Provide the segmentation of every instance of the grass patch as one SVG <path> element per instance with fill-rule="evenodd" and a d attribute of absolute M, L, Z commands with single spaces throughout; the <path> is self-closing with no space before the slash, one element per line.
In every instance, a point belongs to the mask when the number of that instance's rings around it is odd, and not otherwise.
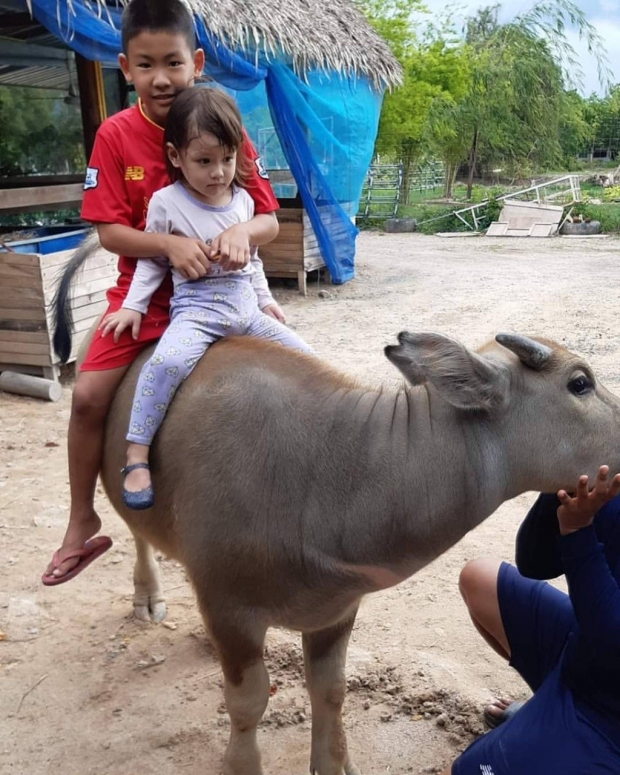
<path fill-rule="evenodd" d="M 620 203 L 615 203 L 591 204 L 587 202 L 581 202 L 572 206 L 572 215 L 580 215 L 587 219 L 599 221 L 601 225 L 601 233 L 620 233 Z"/>

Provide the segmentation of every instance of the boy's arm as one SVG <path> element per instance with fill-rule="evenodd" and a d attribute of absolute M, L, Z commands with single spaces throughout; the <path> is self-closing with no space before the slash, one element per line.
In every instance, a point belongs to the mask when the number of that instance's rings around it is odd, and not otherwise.
<path fill-rule="evenodd" d="M 168 234 L 147 233 L 122 224 L 95 223 L 102 247 L 111 252 L 139 259 L 159 257 L 165 257 L 184 278 L 194 280 L 206 275 L 211 263 L 208 258 L 211 249 L 201 240 Z"/>
<path fill-rule="evenodd" d="M 562 558 L 569 589 L 569 593 L 581 635 L 599 655 L 616 660 L 620 653 L 620 587 L 611 572 L 593 524 L 595 515 L 603 505 L 620 494 L 620 475 L 609 481 L 609 469 L 604 466 L 599 469 L 594 488 L 590 491 L 587 476 L 580 477 L 575 496 L 569 496 L 564 490 L 557 493 L 562 506 L 557 511 Z M 618 554 L 620 547 L 614 546 L 610 554 Z"/>
<path fill-rule="evenodd" d="M 613 576 L 604 555 L 602 546 L 598 541 L 594 526 L 591 525 L 561 538 L 562 557 L 570 596 L 580 633 L 598 654 L 613 656 L 615 660 L 620 654 L 620 589 L 616 580 Z"/>
<path fill-rule="evenodd" d="M 246 183 L 246 189 L 254 201 L 254 218 L 244 225 L 248 228 L 248 240 L 251 245 L 261 246 L 270 242 L 278 236 L 279 228 L 276 212 L 279 208 L 279 203 L 271 187 L 267 173 L 261 159 L 248 136 L 244 130 L 244 141 L 240 150 L 252 161 L 252 172 Z"/>
<path fill-rule="evenodd" d="M 560 502 L 555 494 L 541 494 L 526 516 L 518 531 L 516 541 L 516 564 L 519 571 L 525 577 L 538 580 L 556 578 L 564 573 L 560 551 L 557 512 Z"/>

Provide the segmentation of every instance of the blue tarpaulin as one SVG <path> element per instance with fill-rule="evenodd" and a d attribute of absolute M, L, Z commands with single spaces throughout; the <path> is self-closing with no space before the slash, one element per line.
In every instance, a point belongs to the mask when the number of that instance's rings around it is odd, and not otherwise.
<path fill-rule="evenodd" d="M 233 52 L 208 31 L 200 19 L 196 19 L 197 37 L 206 57 L 205 74 L 235 94 L 249 134 L 262 153 L 269 152 L 268 168 L 289 168 L 300 197 L 312 225 L 324 260 L 334 283 L 342 283 L 354 277 L 355 238 L 358 233 L 350 218 L 357 212 L 364 177 L 371 159 L 377 130 L 382 97 L 365 77 L 313 70 L 298 76 L 284 57 L 267 59 L 260 51 Z M 120 11 L 115 8 L 103 8 L 86 0 L 73 0 L 72 9 L 56 0 L 31 0 L 34 17 L 54 35 L 85 58 L 115 67 L 120 47 Z"/>

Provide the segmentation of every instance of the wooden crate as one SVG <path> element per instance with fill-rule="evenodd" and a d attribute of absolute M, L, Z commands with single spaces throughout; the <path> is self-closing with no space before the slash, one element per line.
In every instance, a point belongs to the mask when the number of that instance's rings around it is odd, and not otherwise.
<path fill-rule="evenodd" d="M 262 260 L 267 277 L 294 278 L 298 280 L 299 290 L 303 295 L 307 295 L 307 287 L 306 278 L 307 272 L 323 268 L 324 264 L 317 241 L 308 216 L 304 209 L 300 207 L 281 207 L 277 212 L 280 229 L 278 237 L 272 242 L 260 248 L 259 253 Z"/>
<path fill-rule="evenodd" d="M 53 334 L 52 307 L 57 281 L 73 252 L 67 250 L 46 255 L 11 252 L 0 252 L 0 371 L 9 370 L 57 379 L 59 372 L 59 363 L 51 342 Z M 74 281 L 72 296 L 74 327 L 73 345 L 70 360 L 74 360 L 82 340 L 106 305 L 106 291 L 115 283 L 117 257 L 102 249 L 89 259 Z"/>

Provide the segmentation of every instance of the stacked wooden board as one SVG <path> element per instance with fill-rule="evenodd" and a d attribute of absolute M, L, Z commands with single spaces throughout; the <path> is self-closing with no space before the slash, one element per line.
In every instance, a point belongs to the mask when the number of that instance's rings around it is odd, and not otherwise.
<path fill-rule="evenodd" d="M 51 339 L 53 335 L 52 304 L 58 279 L 72 255 L 71 249 L 45 255 L 10 252 L 0 252 L 0 371 L 8 370 L 57 379 L 59 372 L 59 361 L 53 350 Z M 88 262 L 73 283 L 72 304 L 75 327 L 72 352 L 70 360 L 74 360 L 82 340 L 106 306 L 105 291 L 115 283 L 117 257 L 101 248 Z"/>
<path fill-rule="evenodd" d="M 306 212 L 301 208 L 281 208 L 277 212 L 280 229 L 278 237 L 272 242 L 259 248 L 259 254 L 263 262 L 267 277 L 290 278 L 297 279 L 300 292 L 305 296 L 307 292 L 307 273 L 314 270 L 321 269 L 324 265 L 317 240 Z"/>

